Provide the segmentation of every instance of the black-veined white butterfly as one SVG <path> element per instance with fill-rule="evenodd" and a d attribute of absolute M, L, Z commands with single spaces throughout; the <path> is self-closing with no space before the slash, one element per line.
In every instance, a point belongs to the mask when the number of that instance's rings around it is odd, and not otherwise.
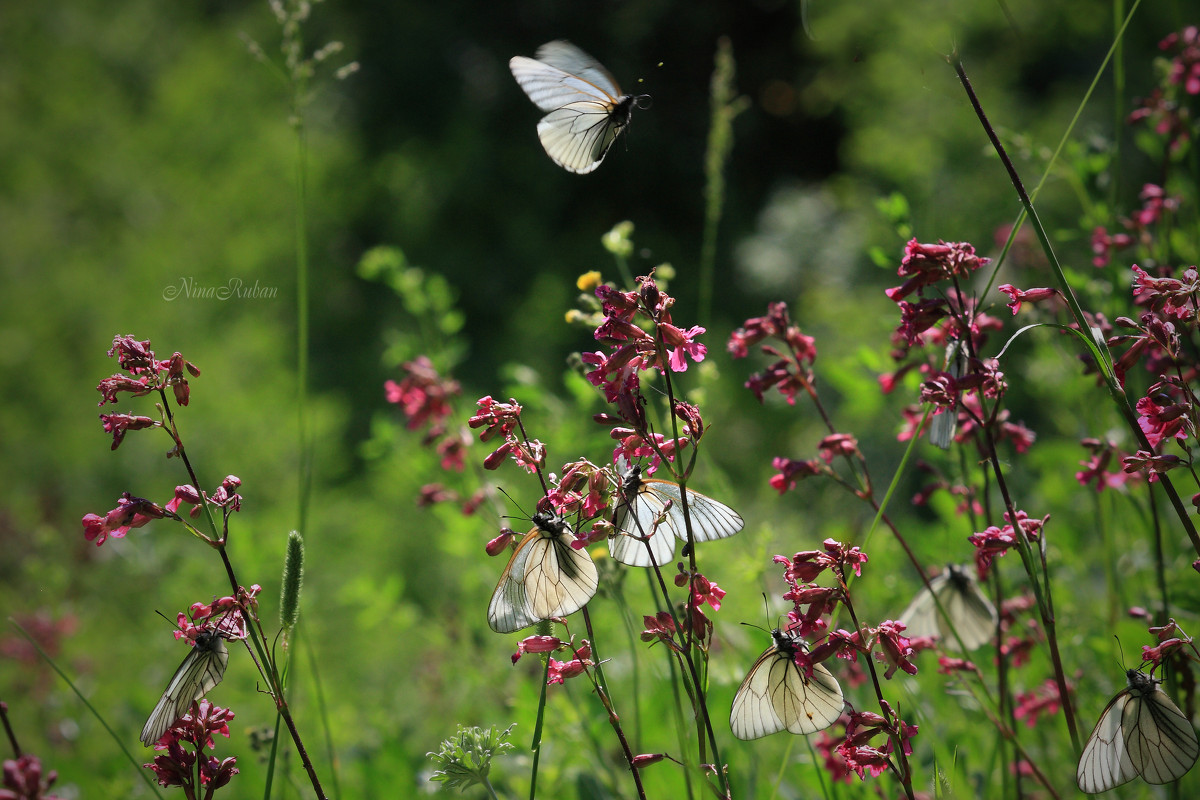
<path fill-rule="evenodd" d="M 229 654 L 221 634 L 215 630 L 205 630 L 196 635 L 194 646 L 175 672 L 162 696 L 149 716 L 141 733 L 140 740 L 145 746 L 151 746 L 161 738 L 165 732 L 187 712 L 193 701 L 197 701 L 222 680 L 227 665 Z"/>
<path fill-rule="evenodd" d="M 634 107 L 644 108 L 649 96 L 624 95 L 609 72 L 593 58 L 569 42 L 558 40 L 541 45 L 535 59 L 519 56 L 510 59 L 509 66 L 516 80 L 531 100 L 541 109 L 548 112 L 537 125 L 538 136 L 546 152 L 556 164 L 574 173 L 589 173 L 598 167 L 618 135 L 629 122 Z"/>
<path fill-rule="evenodd" d="M 730 715 L 730 727 L 738 739 L 751 740 L 785 730 L 798 734 L 810 734 L 827 728 L 842 715 L 844 702 L 841 688 L 830 672 L 821 664 L 814 665 L 812 678 L 807 678 L 794 661 L 795 651 L 804 646 L 799 638 L 775 628 L 772 632 L 774 643 L 757 659 L 735 694 Z"/>
<path fill-rule="evenodd" d="M 941 413 L 934 415 L 930 421 L 929 440 L 933 445 L 943 450 L 948 450 L 956 431 L 958 407 L 957 402 L 948 408 L 942 409 Z M 968 369 L 968 354 L 964 341 L 956 338 L 947 345 L 945 353 L 945 369 L 954 379 L 962 376 Z"/>
<path fill-rule="evenodd" d="M 1077 768 L 1077 783 L 1084 793 L 1095 794 L 1123 784 L 1139 775 L 1150 784 L 1163 784 L 1178 780 L 1191 769 L 1200 754 L 1200 744 L 1190 721 L 1159 686 L 1159 681 L 1139 670 L 1129 669 L 1126 673 L 1128 685 L 1111 700 L 1102 713 L 1085 747 Z"/>
<path fill-rule="evenodd" d="M 937 576 L 930 580 L 928 587 L 923 587 L 898 620 L 906 625 L 905 637 L 937 636 L 947 648 L 958 649 L 958 642 L 945 618 L 939 613 L 935 596 L 967 649 L 974 650 L 991 640 L 995 634 L 997 615 L 995 607 L 983 593 L 969 569 L 950 564 Z"/>
<path fill-rule="evenodd" d="M 582 608 L 597 593 L 598 575 L 596 567 L 586 550 L 571 547 L 575 537 L 568 523 L 560 517 L 538 513 L 533 516 L 535 527 L 520 542 L 501 575 L 490 602 L 488 612 L 488 625 L 497 633 L 511 633 L 545 619 L 566 616 Z"/>
<path fill-rule="evenodd" d="M 654 564 L 662 567 L 674 558 L 676 538 L 687 541 L 687 533 L 679 484 L 657 479 L 642 479 L 638 464 L 623 470 L 614 523 L 617 533 L 609 539 L 610 553 L 614 559 L 629 566 L 648 567 Z M 705 542 L 729 537 L 741 531 L 745 522 L 732 508 L 688 488 L 687 495 L 694 542 Z M 654 522 L 662 513 L 668 500 L 671 504 L 662 523 L 655 530 Z"/>

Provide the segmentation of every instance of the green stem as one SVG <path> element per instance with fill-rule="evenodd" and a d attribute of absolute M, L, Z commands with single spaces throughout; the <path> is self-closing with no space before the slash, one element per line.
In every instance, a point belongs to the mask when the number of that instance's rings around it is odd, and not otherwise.
<path fill-rule="evenodd" d="M 549 655 L 544 655 L 544 672 L 541 684 L 541 689 L 531 748 L 533 755 L 531 770 L 530 800 L 536 800 L 536 793 L 537 777 L 541 751 L 541 744 L 543 729 L 544 715 L 546 704 L 550 662 Z"/>
<path fill-rule="evenodd" d="M 725 190 L 723 170 L 733 145 L 732 120 L 749 105 L 741 98 L 735 99 L 733 86 L 735 73 L 735 64 L 729 39 L 723 36 L 718 42 L 714 69 L 711 81 L 711 121 L 708 136 L 705 163 L 705 218 L 700 258 L 699 281 L 699 321 L 707 326 L 711 312 L 718 231 L 723 209 Z"/>
<path fill-rule="evenodd" d="M 125 739 L 117 734 L 95 708 L 80 691 L 66 674 L 50 657 L 30 633 L 23 628 L 20 624 L 10 617 L 8 621 L 21 633 L 40 656 L 64 681 L 80 701 L 92 714 L 107 732 L 142 779 L 160 800 L 163 798 L 155 783 L 141 766 L 141 762 L 133 757 L 125 745 Z"/>
<path fill-rule="evenodd" d="M 988 458 L 1007 512 L 1008 521 L 1013 528 L 1018 551 L 1036 598 L 1042 625 L 1047 637 L 1047 642 L 1065 719 L 1074 749 L 1079 753 L 1080 746 L 1076 719 L 1057 637 L 1057 629 L 1049 578 L 1044 552 L 1046 533 L 1042 531 L 1039 538 L 1041 545 L 1040 571 L 1034 558 L 1033 550 L 1017 515 L 1017 509 L 1004 478 L 989 427 L 984 427 Z"/>
<path fill-rule="evenodd" d="M 769 800 L 775 800 L 778 794 L 783 778 L 789 764 L 793 747 L 797 737 L 793 736 L 788 737 L 788 743 L 780 763 L 779 771 L 775 780 Z M 805 737 L 806 742 L 809 746 L 811 751 L 812 747 L 811 742 Z"/>
<path fill-rule="evenodd" d="M 609 716 L 609 721 L 615 732 L 621 745 L 623 754 L 633 777 L 638 796 L 642 800 L 646 800 L 639 767 L 634 762 L 634 756 L 607 688 L 602 669 L 602 661 L 598 653 L 593 629 L 587 604 L 582 610 L 586 628 L 592 649 L 592 655 L 595 665 L 594 669 L 596 674 L 595 689 Z"/>
<path fill-rule="evenodd" d="M 714 765 L 720 782 L 723 797 L 730 797 L 730 787 L 713 728 L 707 702 L 706 682 L 702 680 L 695 662 L 694 653 L 699 647 L 693 647 L 690 619 L 694 601 L 694 593 L 689 579 L 685 612 L 689 618 L 688 633 L 683 649 L 704 730 L 698 736 L 701 763 L 705 763 L 704 740 L 706 732 L 712 754 L 711 761 Z M 697 447 L 694 443 L 688 469 L 678 476 L 680 502 L 687 535 L 687 548 L 691 573 L 697 573 L 696 551 L 686 487 L 686 481 L 695 462 Z M 681 452 L 681 440 L 678 417 L 674 414 L 675 402 L 671 373 L 668 368 L 664 373 L 664 384 L 666 390 L 673 438 L 676 444 L 675 453 Z M 660 327 L 655 327 L 655 343 L 662 364 L 668 363 Z"/>
<path fill-rule="evenodd" d="M 680 682 L 682 678 L 675 657 L 664 647 L 670 674 L 673 699 L 673 711 L 675 718 L 675 725 L 680 756 L 684 760 L 683 767 L 686 795 L 691 800 L 695 797 L 692 782 L 691 767 L 687 753 L 686 733 L 680 689 Z"/>
<path fill-rule="evenodd" d="M 986 116 L 965 72 L 961 60 L 954 54 L 951 62 L 988 137 L 1008 173 L 1027 216 L 1044 251 L 1056 280 L 1080 331 L 1092 331 L 1095 346 L 1107 362 L 1097 364 L 1114 404 L 1136 437 L 1142 449 L 1153 450 L 1137 422 L 1137 417 L 1111 367 L 1111 358 L 1098 330 L 1089 325 L 1087 318 L 1075 295 L 1055 254 L 1053 248 L 1019 176 L 1013 164 Z M 1166 474 L 1160 474 L 1160 481 L 1196 552 L 1200 555 L 1200 537 L 1181 498 Z"/>
<path fill-rule="evenodd" d="M 307 536 L 307 520 L 312 484 L 312 462 L 313 458 L 308 405 L 310 314 L 309 264 L 307 238 L 307 151 L 306 132 L 298 108 L 294 113 L 296 136 L 296 153 L 295 176 L 297 195 L 295 225 L 297 313 L 297 385 L 298 465 L 298 518 L 297 529 L 303 536 Z"/>
<path fill-rule="evenodd" d="M 272 794 L 272 790 L 275 773 L 275 766 L 278 759 L 280 735 L 282 722 L 282 716 L 277 713 L 273 732 L 270 753 L 269 751 L 263 795 L 264 800 L 269 800 Z"/>
<path fill-rule="evenodd" d="M 633 688 L 633 695 L 634 741 L 640 744 L 643 740 L 640 704 L 641 695 L 640 666 L 640 654 L 638 636 L 633 624 L 627 603 L 625 603 L 623 596 L 618 594 L 617 600 L 622 612 L 621 617 L 626 631 L 629 648 L 631 673 L 631 681 Z"/>
<path fill-rule="evenodd" d="M 318 713 L 320 717 L 323 732 L 325 737 L 326 755 L 329 761 L 330 777 L 333 797 L 341 797 L 338 775 L 337 763 L 327 705 L 324 694 L 322 681 L 315 652 L 306 635 L 302 639 L 310 670 L 312 674 Z"/>
<path fill-rule="evenodd" d="M 898 733 L 888 733 L 893 746 L 892 754 L 896 759 L 896 763 L 891 765 L 893 771 L 900 783 L 907 800 L 916 800 L 912 784 L 912 770 Z M 891 709 L 884 696 L 875 665 L 872 653 L 868 652 L 863 661 L 872 684 L 882 717 L 886 720 L 890 727 L 899 719 L 898 713 Z M 850 617 L 854 630 L 863 642 L 868 640 L 863 633 L 863 629 L 858 619 L 847 587 L 845 574 L 839 566 L 834 568 L 842 594 L 842 603 Z"/>

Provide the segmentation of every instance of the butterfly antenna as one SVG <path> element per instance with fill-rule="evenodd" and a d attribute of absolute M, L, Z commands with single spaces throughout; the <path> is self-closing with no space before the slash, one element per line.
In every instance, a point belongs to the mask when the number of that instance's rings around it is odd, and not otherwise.
<path fill-rule="evenodd" d="M 174 621 L 167 617 L 161 611 L 156 609 L 155 612 L 156 613 L 165 620 L 173 627 L 177 628 L 179 627 L 176 621 Z"/>
<path fill-rule="evenodd" d="M 532 521 L 532 517 L 527 514 L 519 503 L 505 490 L 501 487 L 496 487 L 498 491 L 502 494 L 525 516 L 519 519 Z M 501 515 L 499 519 L 513 519 L 514 517 L 507 515 Z"/>

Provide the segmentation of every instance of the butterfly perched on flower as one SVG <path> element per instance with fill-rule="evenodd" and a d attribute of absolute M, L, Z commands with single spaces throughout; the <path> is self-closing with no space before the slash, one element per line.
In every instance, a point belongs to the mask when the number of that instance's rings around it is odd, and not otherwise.
<path fill-rule="evenodd" d="M 959 649 L 953 630 L 957 632 L 967 650 L 974 650 L 986 643 L 994 637 L 997 620 L 996 608 L 983 593 L 970 570 L 956 565 L 948 565 L 941 574 L 931 579 L 928 586 L 921 589 L 898 620 L 906 625 L 905 637 L 938 636 L 947 648 Z M 949 625 L 938 609 L 939 603 L 949 619 Z"/>
<path fill-rule="evenodd" d="M 179 666 L 146 722 L 140 736 L 140 741 L 146 746 L 151 746 L 161 738 L 165 732 L 187 712 L 193 702 L 198 700 L 221 681 L 225 672 L 229 656 L 222 634 L 218 630 L 206 629 L 195 635 L 193 648 Z"/>
<path fill-rule="evenodd" d="M 510 71 L 528 97 L 542 110 L 548 112 L 538 124 L 538 136 L 546 152 L 555 163 L 572 172 L 582 174 L 591 172 L 599 166 L 618 135 L 629 124 L 633 108 L 645 108 L 650 97 L 623 94 L 612 75 L 591 56 L 566 40 L 557 40 L 541 45 L 534 59 L 517 55 L 509 61 Z"/>
<path fill-rule="evenodd" d="M 501 575 L 489 604 L 488 625 L 497 633 L 511 633 L 545 619 L 566 616 L 582 608 L 595 595 L 598 585 L 598 575 L 596 567 L 586 550 L 571 547 L 576 538 L 569 524 L 560 516 L 538 513 L 533 516 L 534 528 L 521 540 Z"/>
<path fill-rule="evenodd" d="M 1163 784 L 1178 780 L 1191 769 L 1200 754 L 1200 744 L 1191 722 L 1159 686 L 1159 681 L 1135 668 L 1126 671 L 1127 685 L 1106 706 L 1085 746 L 1077 768 L 1077 784 L 1083 792 L 1093 794 L 1109 790 L 1140 776 L 1149 784 Z"/>
<path fill-rule="evenodd" d="M 821 664 L 813 665 L 812 677 L 806 677 L 803 670 L 795 663 L 795 654 L 804 646 L 799 637 L 776 628 L 772 633 L 773 642 L 754 663 L 736 693 L 732 705 L 729 725 L 738 739 L 751 740 L 785 730 L 795 734 L 809 734 L 828 728 L 842 715 L 844 703 L 841 687 L 831 673 Z"/>
<path fill-rule="evenodd" d="M 665 480 L 642 478 L 639 464 L 622 470 L 614 523 L 617 532 L 609 540 L 610 554 L 616 560 L 629 566 L 648 567 L 654 564 L 662 566 L 673 560 L 677 539 L 687 541 L 687 530 L 682 503 L 682 492 L 678 484 Z M 729 537 L 742 530 L 744 523 L 739 514 L 724 504 L 688 488 L 687 498 L 694 542 L 706 542 Z M 661 523 L 655 528 L 654 523 L 663 513 L 669 500 L 670 504 Z"/>

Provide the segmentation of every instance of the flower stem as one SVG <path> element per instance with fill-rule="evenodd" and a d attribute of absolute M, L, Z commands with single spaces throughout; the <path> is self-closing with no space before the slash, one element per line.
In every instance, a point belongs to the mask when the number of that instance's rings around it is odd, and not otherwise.
<path fill-rule="evenodd" d="M 593 657 L 596 663 L 595 670 L 596 677 L 595 684 L 595 689 L 609 716 L 609 721 L 615 732 L 621 745 L 623 754 L 633 776 L 639 799 L 646 800 L 646 797 L 640 774 L 640 770 L 633 761 L 634 756 L 620 722 L 620 717 L 616 712 L 608 692 L 601 665 L 601 660 L 597 652 L 595 638 L 587 604 L 582 609 L 585 624 L 592 649 Z"/>
<path fill-rule="evenodd" d="M 544 667 L 544 672 L 541 684 L 541 689 L 531 748 L 533 755 L 531 770 L 530 800 L 536 800 L 536 793 L 537 777 L 541 751 L 541 744 L 545 709 L 546 705 L 550 662 L 549 655 L 543 655 Z"/>
<path fill-rule="evenodd" d="M 1044 252 L 1060 289 L 1081 332 L 1092 330 L 1095 346 L 1107 354 L 1107 347 L 1099 336 L 1099 331 L 1091 326 L 1067 279 L 1025 188 L 1012 162 L 991 125 L 975 93 L 959 57 L 953 53 L 950 60 L 989 139 L 1005 168 Z M 1153 450 L 1140 426 L 1123 388 L 1110 368 L 1098 363 L 1098 367 L 1115 406 L 1124 418 L 1143 449 Z M 1200 537 L 1181 498 L 1166 474 L 1160 474 L 1159 479 L 1196 552 L 1200 555 Z"/>
<path fill-rule="evenodd" d="M 1041 535 L 1041 582 L 1038 577 L 1038 570 L 1033 558 L 1032 549 L 1019 518 L 1002 471 L 989 426 L 983 428 L 989 461 L 1005 506 L 1009 522 L 1013 526 L 1020 556 L 1024 565 L 1037 601 L 1043 628 L 1047 636 L 1047 641 L 1065 718 L 1074 749 L 1078 752 L 1080 747 L 1076 721 L 1057 638 L 1057 632 L 1050 583 L 1045 558 L 1045 531 Z"/>
<path fill-rule="evenodd" d="M 893 752 L 899 763 L 892 766 L 908 800 L 916 800 L 912 785 L 912 771 L 904 751 L 904 745 L 898 732 L 889 732 L 889 736 L 892 740 Z M 891 728 L 899 718 L 893 713 L 884 697 L 872 657 L 873 653 L 866 653 L 864 660 L 882 715 Z M 839 566 L 836 571 L 843 598 L 843 605 L 850 616 L 855 631 L 861 639 L 865 640 L 848 591 L 844 574 Z"/>

